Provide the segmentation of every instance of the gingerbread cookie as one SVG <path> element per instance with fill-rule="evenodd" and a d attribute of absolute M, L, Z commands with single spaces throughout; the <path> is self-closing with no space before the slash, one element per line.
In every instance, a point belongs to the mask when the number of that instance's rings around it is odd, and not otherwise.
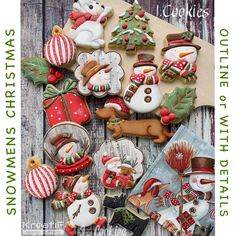
<path fill-rule="evenodd" d="M 89 187 L 89 175 L 83 176 L 77 175 L 75 176 L 65 176 L 63 179 L 63 186 L 65 190 L 61 190 L 57 192 L 55 198 L 52 202 L 52 206 L 55 210 L 59 210 L 64 208 L 68 208 L 67 209 L 68 216 L 70 221 L 66 224 L 65 231 L 68 236 L 76 236 L 76 227 L 87 227 L 95 224 L 97 228 L 102 227 L 107 221 L 105 217 L 99 217 L 101 212 L 102 207 L 100 197 L 93 193 Z"/>
<path fill-rule="evenodd" d="M 112 7 L 105 7 L 97 2 L 89 0 L 79 0 L 73 4 L 73 10 L 70 14 L 70 20 L 74 23 L 70 31 L 70 37 L 73 39 L 77 46 L 85 48 L 89 48 L 98 49 L 104 47 L 105 43 L 103 37 L 104 30 L 103 28 L 106 23 L 108 18 L 112 15 L 113 11 Z"/>
<path fill-rule="evenodd" d="M 71 38 L 63 34 L 63 30 L 58 26 L 54 26 L 52 32 L 52 38 L 48 40 L 44 46 L 44 56 L 47 61 L 51 64 L 55 66 L 64 66 L 72 62 L 75 57 L 76 53 L 76 46 Z"/>
<path fill-rule="evenodd" d="M 28 78 L 28 79 L 32 80 L 35 85 L 48 84 L 55 84 L 61 80 L 64 76 L 62 72 L 62 71 L 57 68 L 51 66 L 44 58 L 36 57 L 30 57 L 22 59 L 21 64 L 21 69 L 23 73 L 24 77 Z"/>
<path fill-rule="evenodd" d="M 86 99 L 79 94 L 76 88 L 77 86 L 77 81 L 70 79 L 66 79 L 63 84 L 61 90 L 57 89 L 54 85 L 47 85 L 43 95 L 44 97 L 43 105 L 46 113 L 49 124 L 51 127 L 59 123 L 66 121 L 72 121 L 79 124 L 84 124 L 89 122 L 91 118 L 91 114 Z"/>
<path fill-rule="evenodd" d="M 116 119 L 112 119 L 107 122 L 107 128 L 111 131 L 113 132 L 112 137 L 116 139 L 120 138 L 124 135 L 142 137 L 148 137 L 153 138 L 153 142 L 157 144 L 165 143 L 167 140 L 173 136 L 173 133 L 169 133 L 159 120 L 155 119 L 135 120 L 123 120 L 115 118 Z"/>
<path fill-rule="evenodd" d="M 138 179 L 142 176 L 143 172 L 143 153 L 137 148 L 135 146 L 130 140 L 126 139 L 121 139 L 117 141 L 113 141 L 109 140 L 105 141 L 93 155 L 93 159 L 96 165 L 96 169 L 98 176 L 100 176 L 102 184 L 107 188 L 115 189 L 116 188 L 128 189 L 133 187 Z"/>
<path fill-rule="evenodd" d="M 96 111 L 96 115 L 98 118 L 107 120 L 117 118 L 124 119 L 128 119 L 130 115 L 130 111 L 128 107 L 125 104 L 122 98 L 117 96 L 115 96 L 107 99 L 105 103 L 103 108 L 97 108 Z"/>
<path fill-rule="evenodd" d="M 77 61 L 79 65 L 75 71 L 75 76 L 78 80 L 78 90 L 82 95 L 86 96 L 93 95 L 100 98 L 105 96 L 108 94 L 112 95 L 116 95 L 120 93 L 121 89 L 121 81 L 124 75 L 124 72 L 120 65 L 121 61 L 121 57 L 118 53 L 114 52 L 110 52 L 106 53 L 101 50 L 97 50 L 92 53 L 81 53 L 78 57 Z"/>
<path fill-rule="evenodd" d="M 134 74 L 132 74 L 130 78 L 131 82 L 128 86 L 124 93 L 124 100 L 127 106 L 134 111 L 140 113 L 147 113 L 157 109 L 160 104 L 162 99 L 162 95 L 160 89 L 158 85 L 159 81 L 157 74 L 157 66 L 154 62 L 154 56 L 149 54 L 138 54 L 138 61 L 133 65 L 134 69 Z"/>
<path fill-rule="evenodd" d="M 89 166 L 92 162 L 92 158 L 88 154 L 90 148 L 91 142 L 90 138 L 86 129 L 81 126 L 71 122 L 63 122 L 56 125 L 47 131 L 44 137 L 44 151 L 47 156 L 55 163 L 55 170 L 57 174 L 63 175 L 76 173 L 85 168 Z"/>
<path fill-rule="evenodd" d="M 170 82 L 174 81 L 178 76 L 183 83 L 195 82 L 197 79 L 196 72 L 197 68 L 196 63 L 198 52 L 201 48 L 200 46 L 193 43 L 192 42 L 194 35 L 194 33 L 190 31 L 187 31 L 182 33 L 176 34 L 171 34 L 167 35 L 168 46 L 162 49 L 162 53 L 164 54 L 165 59 L 164 59 L 160 68 L 161 79 L 164 81 L 168 81 Z"/>
<path fill-rule="evenodd" d="M 111 219 L 109 223 L 112 227 L 118 224 L 123 227 L 130 231 L 136 236 L 141 236 L 143 233 L 149 221 L 149 217 L 143 217 L 129 208 L 125 206 L 126 195 L 120 194 L 122 195 L 112 195 L 114 196 L 109 195 L 105 195 L 105 197 L 103 203 L 104 206 L 113 210 L 113 214 Z"/>
<path fill-rule="evenodd" d="M 108 46 L 115 47 L 121 47 L 125 48 L 127 53 L 136 53 L 137 48 L 151 48 L 155 46 L 155 43 L 152 37 L 154 33 L 149 27 L 148 23 L 150 19 L 146 16 L 144 10 L 136 0 L 133 5 L 123 13 L 119 17 L 119 24 L 112 32 L 112 38 Z"/>
<path fill-rule="evenodd" d="M 179 123 L 187 117 L 194 108 L 194 103 L 197 97 L 196 94 L 196 90 L 197 89 L 188 87 L 180 88 L 177 87 L 175 90 L 170 93 L 165 94 L 163 98 L 163 101 L 160 107 L 161 107 L 160 111 L 161 119 L 162 124 L 166 125 L 170 123 Z"/>
<path fill-rule="evenodd" d="M 41 164 L 40 160 L 36 157 L 31 157 L 28 161 L 28 163 L 29 173 L 26 175 L 24 183 L 27 191 L 30 194 L 34 197 L 42 199 L 50 197 L 56 190 L 59 183 L 59 181 L 58 177 L 55 172 L 50 166 L 43 164 Z"/>

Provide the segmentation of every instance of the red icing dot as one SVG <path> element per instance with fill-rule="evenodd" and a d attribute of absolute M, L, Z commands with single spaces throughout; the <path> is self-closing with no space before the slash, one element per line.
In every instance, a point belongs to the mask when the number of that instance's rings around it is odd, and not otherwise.
<path fill-rule="evenodd" d="M 139 17 L 143 17 L 144 16 L 144 12 L 139 12 L 138 16 L 139 14 Z"/>
<path fill-rule="evenodd" d="M 122 28 L 125 29 L 127 28 L 127 24 L 123 23 L 125 24 L 122 24 Z"/>
<path fill-rule="evenodd" d="M 147 42 L 148 40 L 148 39 L 145 35 L 142 39 L 143 42 Z"/>
<path fill-rule="evenodd" d="M 129 42 L 129 38 L 127 37 L 125 37 L 124 40 L 125 42 Z"/>
<path fill-rule="evenodd" d="M 129 15 L 133 15 L 133 11 L 129 11 Z"/>

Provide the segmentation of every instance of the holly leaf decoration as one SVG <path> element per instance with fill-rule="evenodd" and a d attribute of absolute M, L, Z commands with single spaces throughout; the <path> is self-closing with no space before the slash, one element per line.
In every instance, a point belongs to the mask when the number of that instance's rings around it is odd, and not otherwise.
<path fill-rule="evenodd" d="M 187 40 L 191 40 L 192 39 L 194 35 L 193 32 L 187 31 L 188 32 L 184 32 L 182 35 L 182 38 Z"/>
<path fill-rule="evenodd" d="M 194 103 L 197 97 L 196 94 L 196 88 L 191 88 L 187 86 L 188 87 L 181 88 L 177 87 L 175 90 L 170 93 L 164 95 L 163 101 L 161 105 L 161 107 L 160 114 L 165 109 L 164 115 L 162 117 L 162 121 L 164 124 L 173 123 L 177 123 L 181 122 L 184 118 L 190 114 L 190 113 L 194 108 Z"/>
<path fill-rule="evenodd" d="M 35 85 L 46 84 L 48 84 L 48 80 L 47 77 L 49 73 L 50 65 L 44 58 L 36 57 L 27 57 L 29 58 L 24 58 L 21 62 L 21 66 L 24 77 L 28 78 L 28 79 L 32 80 Z"/>

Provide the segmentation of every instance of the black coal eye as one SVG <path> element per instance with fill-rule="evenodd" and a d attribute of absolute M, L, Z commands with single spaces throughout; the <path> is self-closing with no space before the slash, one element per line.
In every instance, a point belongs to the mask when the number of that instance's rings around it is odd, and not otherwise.
<path fill-rule="evenodd" d="M 194 198 L 193 205 L 195 205 L 195 206 L 199 204 L 199 202 L 196 198 L 195 200 Z"/>
<path fill-rule="evenodd" d="M 194 207 L 192 207 L 189 209 L 190 213 L 195 213 L 196 212 L 196 208 Z"/>
<path fill-rule="evenodd" d="M 103 5 L 100 6 L 103 8 L 105 8 L 105 6 Z"/>
<path fill-rule="evenodd" d="M 93 5 L 89 5 L 89 9 L 93 10 L 91 9 L 93 9 Z"/>

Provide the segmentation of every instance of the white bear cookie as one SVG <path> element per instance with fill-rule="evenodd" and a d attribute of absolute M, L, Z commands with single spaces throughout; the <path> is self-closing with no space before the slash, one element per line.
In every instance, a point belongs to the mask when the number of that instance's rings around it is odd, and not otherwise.
<path fill-rule="evenodd" d="M 85 48 L 89 48 L 98 49 L 104 47 L 105 43 L 103 37 L 104 30 L 103 28 L 107 22 L 107 18 L 111 16 L 113 11 L 112 7 L 105 7 L 95 1 L 91 0 L 79 0 L 73 4 L 73 10 L 70 14 L 70 19 L 73 23 L 70 33 L 71 38 L 75 41 L 76 45 Z"/>

